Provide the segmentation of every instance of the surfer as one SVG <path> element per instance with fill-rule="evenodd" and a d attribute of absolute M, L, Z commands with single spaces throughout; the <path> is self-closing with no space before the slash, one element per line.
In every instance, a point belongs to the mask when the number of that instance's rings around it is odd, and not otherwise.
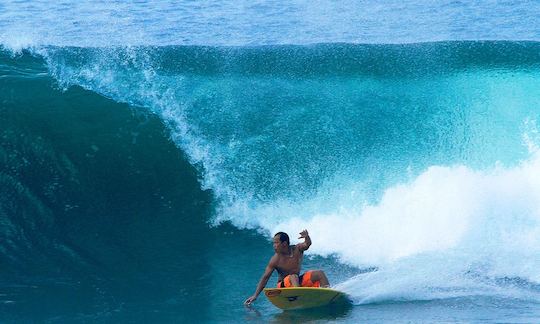
<path fill-rule="evenodd" d="M 278 281 L 277 288 L 296 287 L 329 287 L 329 282 L 325 274 L 322 270 L 312 270 L 300 275 L 301 265 L 304 251 L 308 249 L 312 243 L 307 230 L 303 230 L 300 234 L 300 238 L 304 238 L 304 242 L 296 245 L 290 245 L 289 236 L 283 232 L 276 233 L 273 238 L 273 246 L 275 253 L 270 260 L 257 286 L 255 293 L 244 302 L 245 305 L 251 305 L 257 298 L 266 285 L 274 270 L 278 271 Z"/>

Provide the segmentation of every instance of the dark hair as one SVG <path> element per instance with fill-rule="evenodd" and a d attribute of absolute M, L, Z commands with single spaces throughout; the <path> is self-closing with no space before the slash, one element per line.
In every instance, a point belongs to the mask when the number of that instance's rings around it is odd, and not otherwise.
<path fill-rule="evenodd" d="M 276 236 L 280 236 L 279 237 L 281 243 L 286 241 L 289 246 L 290 244 L 289 236 L 285 233 L 283 232 L 279 232 L 275 234 L 274 237 Z"/>

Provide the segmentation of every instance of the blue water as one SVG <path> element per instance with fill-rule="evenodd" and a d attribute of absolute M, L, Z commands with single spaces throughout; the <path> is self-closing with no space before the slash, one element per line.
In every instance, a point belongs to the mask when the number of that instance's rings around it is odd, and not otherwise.
<path fill-rule="evenodd" d="M 540 166 L 538 122 L 540 115 L 540 10 L 538 2 L 357 2 L 353 3 L 265 2 L 152 3 L 94 2 L 58 3 L 7 1 L 0 6 L 0 322 L 233 322 L 237 321 L 316 322 L 537 322 L 540 317 Z M 251 309 L 241 304 L 252 293 L 272 252 L 270 241 L 272 233 L 285 230 L 293 236 L 306 227 L 314 240 L 303 267 L 323 269 L 334 286 L 350 295 L 351 306 L 302 312 L 280 312 L 261 296 Z"/>
<path fill-rule="evenodd" d="M 208 1 L 203 3 L 187 1 L 139 1 L 128 4 L 122 1 L 65 1 L 54 4 L 36 1 L 24 2 L 7 0 L 0 4 L 0 40 L 13 46 L 44 45 L 108 46 L 113 45 L 221 45 L 229 46 L 330 43 L 409 43 L 454 40 L 538 40 L 540 33 L 538 22 L 540 4 L 536 1 L 423 1 L 407 2 L 395 0 L 367 1 L 320 2 L 315 5 L 309 1 Z"/>

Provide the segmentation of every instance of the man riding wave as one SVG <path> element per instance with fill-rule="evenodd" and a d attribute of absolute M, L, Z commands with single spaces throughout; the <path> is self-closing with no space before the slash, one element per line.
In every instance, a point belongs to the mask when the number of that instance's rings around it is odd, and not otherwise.
<path fill-rule="evenodd" d="M 300 238 L 304 238 L 304 242 L 296 245 L 290 245 L 289 236 L 283 232 L 279 232 L 274 235 L 273 242 L 273 246 L 275 253 L 270 260 L 257 286 L 255 293 L 244 302 L 245 305 L 251 305 L 257 298 L 266 285 L 274 270 L 278 271 L 278 288 L 297 287 L 329 287 L 329 282 L 325 274 L 322 270 L 312 270 L 300 275 L 301 265 L 303 258 L 303 252 L 307 250 L 312 243 L 307 230 L 303 230 L 300 234 Z"/>

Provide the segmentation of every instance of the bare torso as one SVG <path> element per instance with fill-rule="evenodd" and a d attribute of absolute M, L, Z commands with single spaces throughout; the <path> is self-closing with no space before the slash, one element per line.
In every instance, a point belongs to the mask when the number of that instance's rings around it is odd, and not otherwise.
<path fill-rule="evenodd" d="M 296 245 L 291 245 L 290 250 L 288 254 L 280 254 L 276 253 L 273 257 L 273 261 L 272 263 L 274 267 L 278 273 L 278 281 L 282 281 L 284 277 L 291 274 L 295 274 L 299 275 L 301 270 L 301 265 L 303 258 L 303 252 L 298 249 Z"/>

